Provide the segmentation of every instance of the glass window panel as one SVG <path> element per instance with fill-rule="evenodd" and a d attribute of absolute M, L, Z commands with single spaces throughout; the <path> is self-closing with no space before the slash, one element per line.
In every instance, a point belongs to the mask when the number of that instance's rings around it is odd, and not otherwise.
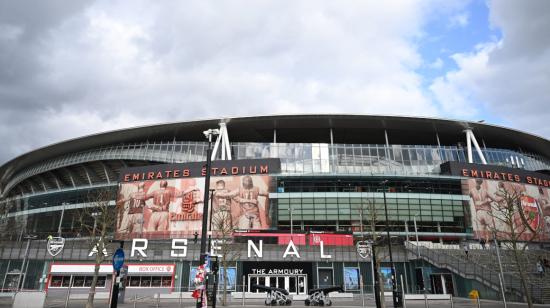
<path fill-rule="evenodd" d="M 63 276 L 52 276 L 50 282 L 50 286 L 53 287 L 60 287 L 62 286 Z"/>
<path fill-rule="evenodd" d="M 62 283 L 62 287 L 69 287 L 70 283 L 70 276 L 64 276 L 63 279 Z"/>
<path fill-rule="evenodd" d="M 85 277 L 83 276 L 74 276 L 73 281 L 73 287 L 84 287 L 84 281 Z"/>
<path fill-rule="evenodd" d="M 162 278 L 159 276 L 154 276 L 152 277 L 151 286 L 154 287 L 160 287 L 161 285 Z"/>
<path fill-rule="evenodd" d="M 130 281 L 130 286 L 135 287 L 139 287 L 140 285 L 140 276 L 131 276 L 129 277 Z"/>
<path fill-rule="evenodd" d="M 162 287 L 171 287 L 172 283 L 172 277 L 168 276 L 164 276 L 163 278 L 162 276 Z"/>
<path fill-rule="evenodd" d="M 153 277 L 147 276 L 142 276 L 141 278 L 140 287 L 150 287 L 151 285 L 151 278 Z"/>
<path fill-rule="evenodd" d="M 105 287 L 106 280 L 106 276 L 99 276 L 96 284 L 97 287 Z"/>

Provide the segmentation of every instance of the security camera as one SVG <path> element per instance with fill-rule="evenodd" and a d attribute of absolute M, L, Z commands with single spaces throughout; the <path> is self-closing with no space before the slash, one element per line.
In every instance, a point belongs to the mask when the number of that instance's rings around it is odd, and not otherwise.
<path fill-rule="evenodd" d="M 219 129 L 209 129 L 205 131 L 203 131 L 203 133 L 206 138 L 210 138 L 213 135 L 219 135 L 220 133 Z"/>

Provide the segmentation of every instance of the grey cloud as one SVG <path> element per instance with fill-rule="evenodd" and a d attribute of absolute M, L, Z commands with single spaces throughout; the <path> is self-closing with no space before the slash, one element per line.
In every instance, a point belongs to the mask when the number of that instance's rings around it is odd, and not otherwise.
<path fill-rule="evenodd" d="M 345 4 L 313 1 L 226 1 L 174 1 L 160 2 L 138 1 L 100 1 L 92 2 L 56 1 L 14 2 L 0 5 L 0 66 L 7 69 L 0 70 L 0 95 L 2 130 L 0 134 L 5 146 L 0 149 L 0 163 L 24 151 L 56 141 L 111 129 L 157 122 L 190 120 L 198 118 L 296 112 L 402 113 L 434 116 L 438 111 L 421 89 L 422 78 L 414 71 L 422 62 L 414 42 L 431 11 L 439 9 L 438 3 L 429 10 L 427 2 L 350 1 Z M 8 25 L 3 36 L 1 25 Z"/>
<path fill-rule="evenodd" d="M 480 111 L 487 110 L 492 118 L 502 118 L 506 125 L 550 138 L 550 126 L 546 124 L 550 115 L 550 97 L 547 92 L 550 87 L 550 37 L 547 32 L 550 27 L 550 2 L 543 0 L 534 0 L 530 1 L 491 1 L 489 5 L 492 24 L 502 32 L 503 38 L 497 42 L 486 42 L 475 52 L 454 55 L 458 69 L 436 79 L 430 87 L 443 106 L 449 112 L 471 111 L 479 116 Z"/>

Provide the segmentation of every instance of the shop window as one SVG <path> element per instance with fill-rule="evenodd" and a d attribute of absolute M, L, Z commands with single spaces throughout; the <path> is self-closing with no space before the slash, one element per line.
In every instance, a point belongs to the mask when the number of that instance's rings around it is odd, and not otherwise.
<path fill-rule="evenodd" d="M 50 287 L 60 287 L 62 286 L 63 276 L 52 276 L 50 282 Z"/>
<path fill-rule="evenodd" d="M 85 280 L 84 285 L 86 287 L 91 287 L 93 280 L 93 276 L 87 276 Z M 99 280 L 97 283 L 96 281 L 96 288 L 98 285 Z"/>
<path fill-rule="evenodd" d="M 70 276 L 65 276 L 64 275 L 63 280 L 61 287 L 69 287 L 70 283 L 71 279 L 70 281 Z"/>
<path fill-rule="evenodd" d="M 171 287 L 172 285 L 172 277 L 168 276 L 164 276 L 166 277 L 162 277 L 162 279 L 161 286 L 164 287 Z"/>
<path fill-rule="evenodd" d="M 74 276 L 73 279 L 73 283 L 72 287 L 84 287 L 84 283 L 85 277 L 83 276 Z M 91 287 L 91 282 L 90 285 Z"/>
<path fill-rule="evenodd" d="M 161 285 L 162 277 L 158 276 L 154 276 L 153 278 L 152 276 L 151 282 L 151 286 L 154 287 L 161 287 Z"/>
<path fill-rule="evenodd" d="M 96 287 L 105 287 L 106 283 L 106 276 L 99 276 L 97 282 Z M 91 284 L 91 281 L 90 282 Z"/>
<path fill-rule="evenodd" d="M 142 276 L 141 278 L 140 287 L 151 287 L 151 278 L 153 277 Z"/>
<path fill-rule="evenodd" d="M 359 290 L 359 269 L 355 267 L 345 267 L 344 270 L 344 289 L 347 291 Z"/>
<path fill-rule="evenodd" d="M 130 283 L 129 281 L 131 287 L 139 287 L 140 285 L 140 277 L 138 276 L 131 277 L 133 276 L 129 277 L 129 279 Z"/>

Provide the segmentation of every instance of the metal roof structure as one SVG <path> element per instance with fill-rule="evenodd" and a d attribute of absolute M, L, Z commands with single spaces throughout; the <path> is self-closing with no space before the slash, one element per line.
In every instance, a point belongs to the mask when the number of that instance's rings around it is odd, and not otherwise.
<path fill-rule="evenodd" d="M 256 116 L 201 120 L 169 123 L 123 129 L 76 138 L 40 148 L 17 157 L 0 166 L 0 189 L 14 175 L 24 169 L 60 156 L 108 146 L 148 141 L 153 142 L 178 140 L 189 141 L 204 141 L 203 130 L 217 127 L 220 121 L 225 122 L 232 142 L 253 142 L 304 143 L 367 144 L 385 144 L 387 139 L 389 144 L 414 145 L 451 145 L 464 144 L 465 139 L 464 129 L 471 129 L 479 141 L 489 148 L 511 149 L 515 151 L 531 153 L 550 158 L 550 141 L 540 136 L 504 127 L 477 122 L 432 118 L 375 115 L 327 114 L 303 114 L 299 115 L 278 115 Z"/>

